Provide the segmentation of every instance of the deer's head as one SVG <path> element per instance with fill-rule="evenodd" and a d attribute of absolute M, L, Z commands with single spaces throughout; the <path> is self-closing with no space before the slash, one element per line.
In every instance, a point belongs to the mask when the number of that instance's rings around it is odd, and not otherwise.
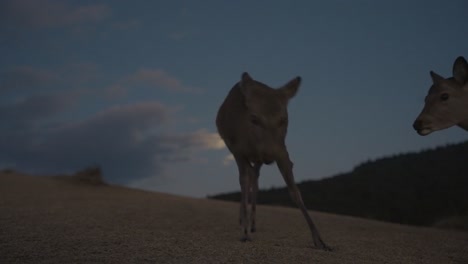
<path fill-rule="evenodd" d="M 424 136 L 436 131 L 448 128 L 455 125 L 458 125 L 462 122 L 468 120 L 468 62 L 461 56 L 455 60 L 453 67 L 453 77 L 445 78 L 432 71 L 430 73 L 433 83 L 425 99 L 425 104 L 423 109 L 412 125 L 418 134 Z"/>
<path fill-rule="evenodd" d="M 260 82 L 253 80 L 248 73 L 243 73 L 241 80 L 239 83 L 240 89 L 243 95 L 246 108 L 247 128 L 249 136 L 254 139 L 256 145 L 259 145 L 265 155 L 274 159 L 284 147 L 284 142 L 287 131 L 288 123 L 288 113 L 287 108 L 289 100 L 296 95 L 301 81 L 301 77 L 296 77 L 278 89 L 274 89 Z"/>

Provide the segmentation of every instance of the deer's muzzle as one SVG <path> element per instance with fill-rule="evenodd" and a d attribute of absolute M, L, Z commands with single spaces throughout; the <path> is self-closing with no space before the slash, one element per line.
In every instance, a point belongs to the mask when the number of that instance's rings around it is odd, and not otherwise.
<path fill-rule="evenodd" d="M 421 119 L 416 119 L 413 124 L 413 127 L 419 135 L 424 136 L 425 136 L 431 133 L 433 131 L 428 123 Z"/>

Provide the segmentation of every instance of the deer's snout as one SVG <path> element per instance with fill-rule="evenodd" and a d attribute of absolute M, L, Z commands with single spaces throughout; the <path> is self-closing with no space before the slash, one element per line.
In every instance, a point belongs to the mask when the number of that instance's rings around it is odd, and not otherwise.
<path fill-rule="evenodd" d="M 428 125 L 428 122 L 422 119 L 419 118 L 415 120 L 413 124 L 413 128 L 416 130 L 419 135 L 424 136 L 429 134 L 433 131 L 429 123 Z"/>
<path fill-rule="evenodd" d="M 423 128 L 423 120 L 419 119 L 416 119 L 413 124 L 413 128 L 417 131 Z"/>

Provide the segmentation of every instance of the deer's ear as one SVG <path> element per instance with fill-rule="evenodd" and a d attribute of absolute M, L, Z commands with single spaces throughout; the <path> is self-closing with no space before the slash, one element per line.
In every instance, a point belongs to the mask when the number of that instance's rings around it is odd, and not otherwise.
<path fill-rule="evenodd" d="M 468 64 L 464 57 L 460 56 L 455 60 L 453 67 L 453 76 L 455 79 L 455 80 L 461 84 L 465 84 L 468 80 Z"/>
<path fill-rule="evenodd" d="M 241 81 L 239 83 L 241 90 L 242 94 L 246 97 L 250 97 L 249 96 L 251 92 L 251 88 L 250 90 L 249 87 L 253 82 L 254 81 L 252 77 L 246 72 L 244 72 L 241 77 Z"/>
<path fill-rule="evenodd" d="M 291 80 L 286 84 L 279 89 L 286 97 L 288 99 L 289 99 L 295 96 L 298 90 L 301 83 L 301 77 L 297 77 Z"/>
<path fill-rule="evenodd" d="M 248 86 L 249 83 L 253 82 L 253 78 L 246 72 L 243 72 L 242 76 L 241 77 L 240 85 L 241 87 L 246 86 Z"/>
<path fill-rule="evenodd" d="M 434 84 L 438 83 L 443 80 L 444 80 L 444 78 L 436 73 L 432 71 L 430 71 L 430 75 Z"/>

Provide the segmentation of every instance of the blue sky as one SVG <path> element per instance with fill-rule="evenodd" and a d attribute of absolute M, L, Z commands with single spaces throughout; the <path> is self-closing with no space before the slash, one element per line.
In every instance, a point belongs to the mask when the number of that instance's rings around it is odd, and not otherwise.
<path fill-rule="evenodd" d="M 467 15 L 468 1 L 434 1 L 202 1 L 103 1 L 5 0 L 0 2 L 0 147 L 0 167 L 10 167 L 33 173 L 70 173 L 94 164 L 101 165 L 106 181 L 134 187 L 197 197 L 239 189 L 237 167 L 227 158 L 229 154 L 217 135 L 214 121 L 217 110 L 230 89 L 246 70 L 253 78 L 277 88 L 296 76 L 302 76 L 301 88 L 289 107 L 290 121 L 287 142 L 295 170 L 296 181 L 321 178 L 348 171 L 360 162 L 402 152 L 415 151 L 468 139 L 468 133 L 455 127 L 423 137 L 417 135 L 410 126 L 423 107 L 423 99 L 431 83 L 430 69 L 446 77 L 451 76 L 452 64 L 457 56 L 468 56 Z M 283 181 L 275 166 L 263 166 L 260 187 L 283 186 Z"/>

